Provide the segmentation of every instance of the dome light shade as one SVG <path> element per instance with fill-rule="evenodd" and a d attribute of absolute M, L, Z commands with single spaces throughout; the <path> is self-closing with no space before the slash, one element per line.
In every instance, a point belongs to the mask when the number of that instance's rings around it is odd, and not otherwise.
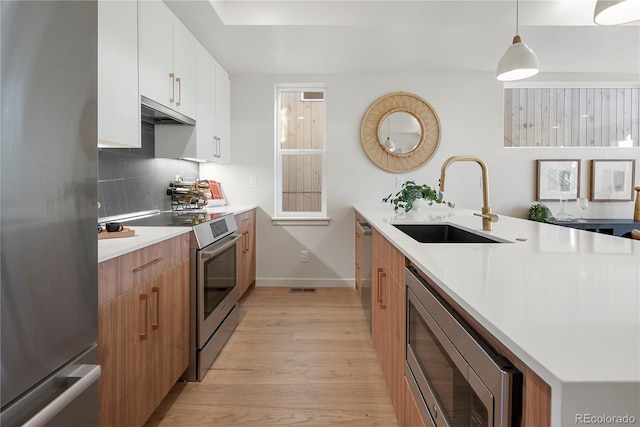
<path fill-rule="evenodd" d="M 384 144 L 388 149 L 393 151 L 394 149 L 395 151 L 396 147 L 394 143 L 390 138 L 389 136 L 388 136 Z"/>
<path fill-rule="evenodd" d="M 601 25 L 617 25 L 624 24 L 640 20 L 640 0 L 598 0 L 595 7 L 594 14 L 594 23 Z"/>
<path fill-rule="evenodd" d="M 496 75 L 498 80 L 503 81 L 511 81 L 523 79 L 536 75 L 539 71 L 539 63 L 536 55 L 521 39 L 519 35 L 516 35 L 513 40 L 513 44 L 509 46 L 507 50 L 500 60 L 497 69 Z"/>

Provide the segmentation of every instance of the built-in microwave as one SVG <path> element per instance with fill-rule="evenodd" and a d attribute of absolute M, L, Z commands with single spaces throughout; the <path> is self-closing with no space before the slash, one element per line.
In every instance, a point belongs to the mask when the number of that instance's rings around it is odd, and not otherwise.
<path fill-rule="evenodd" d="M 426 424 L 439 427 L 507 427 L 519 425 L 521 413 L 522 385 L 522 374 L 505 359 L 490 348 L 433 289 L 434 285 L 411 267 L 407 267 L 406 273 L 407 291 L 407 321 L 405 374 L 421 415 Z"/>

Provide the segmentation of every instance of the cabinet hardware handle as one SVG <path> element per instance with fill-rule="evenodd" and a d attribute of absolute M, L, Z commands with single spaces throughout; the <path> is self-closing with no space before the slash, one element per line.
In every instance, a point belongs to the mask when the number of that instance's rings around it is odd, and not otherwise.
<path fill-rule="evenodd" d="M 176 106 L 180 106 L 181 104 L 181 78 L 177 77 L 175 80 L 178 86 L 178 101 L 176 102 Z"/>
<path fill-rule="evenodd" d="M 140 302 L 144 303 L 144 308 L 141 312 L 143 317 L 141 320 L 142 320 L 141 325 L 144 325 L 143 330 L 143 331 L 139 333 L 139 337 L 142 341 L 143 340 L 147 338 L 147 330 L 148 308 L 148 295 L 146 294 L 140 294 Z"/>
<path fill-rule="evenodd" d="M 249 232 L 244 232 L 243 235 L 244 235 L 243 248 L 243 253 L 245 253 L 249 251 Z"/>
<path fill-rule="evenodd" d="M 169 77 L 171 81 L 172 93 L 171 97 L 169 101 L 170 103 L 174 103 L 175 101 L 175 74 L 173 73 L 169 73 Z"/>
<path fill-rule="evenodd" d="M 156 317 L 156 322 L 151 324 L 151 328 L 154 329 L 159 329 L 159 324 L 160 318 L 159 320 L 160 314 L 160 295 L 159 297 L 160 292 L 159 287 L 152 287 L 152 293 L 156 293 L 156 313 L 155 311 Z"/>
<path fill-rule="evenodd" d="M 219 158 L 221 157 L 221 139 L 220 137 L 216 137 L 216 157 Z"/>
<path fill-rule="evenodd" d="M 377 271 L 377 302 L 380 303 L 382 302 L 381 293 L 381 275 L 383 271 L 383 269 L 382 268 L 378 268 Z"/>
<path fill-rule="evenodd" d="M 163 257 L 159 257 L 147 263 L 137 267 L 132 270 L 134 272 L 138 272 L 147 268 L 163 260 Z"/>
<path fill-rule="evenodd" d="M 380 301 L 380 308 L 382 309 L 386 309 L 386 304 L 384 304 L 384 302 L 386 298 L 386 291 L 387 287 L 386 282 L 386 274 L 385 272 L 381 272 L 381 279 L 384 278 L 384 286 L 380 285 L 381 288 L 384 289 L 385 294 L 385 298 L 381 298 Z"/>

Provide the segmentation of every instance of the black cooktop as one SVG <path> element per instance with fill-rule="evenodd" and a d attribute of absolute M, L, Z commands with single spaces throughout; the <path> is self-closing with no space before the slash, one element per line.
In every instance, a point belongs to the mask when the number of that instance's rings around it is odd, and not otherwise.
<path fill-rule="evenodd" d="M 121 220 L 120 222 L 127 226 L 161 226 L 165 227 L 176 226 L 188 227 L 207 222 L 225 215 L 222 213 L 209 213 L 205 211 L 186 210 L 184 211 L 167 211 L 161 212 L 148 216 L 126 220 Z"/>

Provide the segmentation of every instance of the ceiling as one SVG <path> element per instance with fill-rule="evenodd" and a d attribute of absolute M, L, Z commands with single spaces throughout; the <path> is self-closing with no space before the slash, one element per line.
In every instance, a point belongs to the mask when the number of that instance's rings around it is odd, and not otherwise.
<path fill-rule="evenodd" d="M 516 33 L 516 2 L 511 0 L 484 1 L 480 0 L 348 1 L 315 0 L 254 1 L 164 0 L 230 74 L 413 73 L 437 73 L 494 72 L 500 58 Z M 640 24 L 604 27 L 593 24 L 594 0 L 522 0 L 519 4 L 519 33 L 539 58 L 541 73 L 588 73 L 606 78 L 610 76 L 624 77 L 640 84 Z"/>

